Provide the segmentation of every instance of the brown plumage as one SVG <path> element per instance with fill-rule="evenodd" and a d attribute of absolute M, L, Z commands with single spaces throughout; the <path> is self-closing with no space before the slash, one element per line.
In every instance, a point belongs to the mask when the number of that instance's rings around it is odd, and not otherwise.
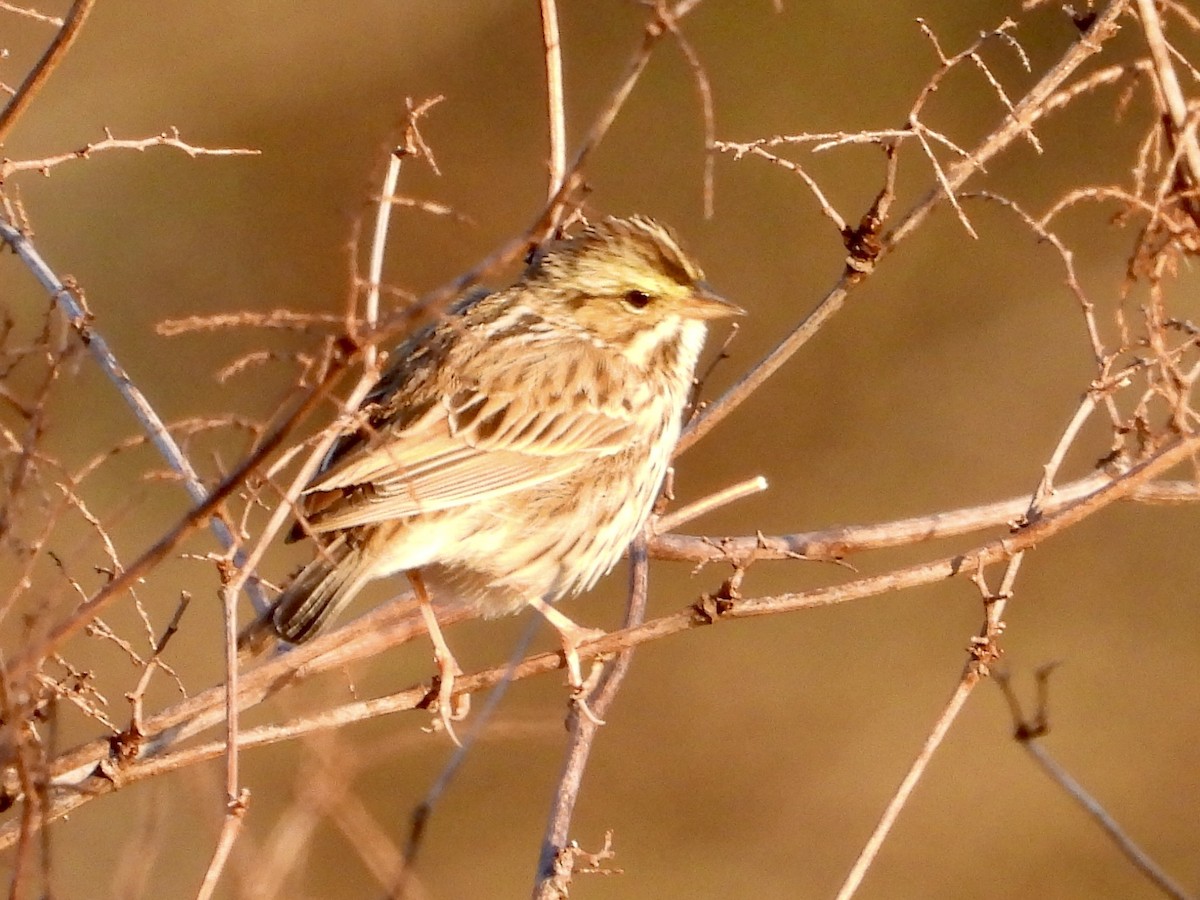
<path fill-rule="evenodd" d="M 256 644 L 270 632 L 292 643 L 311 638 L 371 579 L 417 570 L 440 597 L 446 592 L 492 616 L 513 612 L 530 603 L 540 608 L 590 587 L 613 566 L 646 520 L 660 487 L 676 440 L 709 320 L 742 312 L 711 292 L 700 270 L 666 229 L 647 218 L 606 219 L 546 247 L 514 285 L 500 292 L 471 294 L 397 349 L 385 374 L 364 403 L 367 425 L 339 439 L 301 501 L 307 531 L 316 534 L 319 553 L 278 598 L 269 614 L 248 628 L 242 643 Z M 551 610 L 550 618 L 562 630 L 572 623 Z"/>

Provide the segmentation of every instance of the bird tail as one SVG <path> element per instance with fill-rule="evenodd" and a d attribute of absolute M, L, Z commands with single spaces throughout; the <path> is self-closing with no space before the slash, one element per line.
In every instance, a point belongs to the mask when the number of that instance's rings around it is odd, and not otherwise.
<path fill-rule="evenodd" d="M 268 609 L 242 631 L 238 639 L 238 649 L 243 655 L 255 656 L 276 640 L 299 644 L 311 639 L 348 604 L 369 579 L 361 541 L 349 542 L 343 533 L 321 548 L 317 557 L 302 570 Z"/>

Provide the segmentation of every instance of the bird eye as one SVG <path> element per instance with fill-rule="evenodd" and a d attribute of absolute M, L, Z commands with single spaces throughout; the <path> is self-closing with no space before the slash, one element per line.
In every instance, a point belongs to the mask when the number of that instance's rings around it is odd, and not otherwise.
<path fill-rule="evenodd" d="M 629 290 L 624 297 L 624 302 L 631 308 L 637 310 L 641 310 L 646 308 L 650 304 L 652 299 L 650 295 L 643 291 L 637 290 Z"/>

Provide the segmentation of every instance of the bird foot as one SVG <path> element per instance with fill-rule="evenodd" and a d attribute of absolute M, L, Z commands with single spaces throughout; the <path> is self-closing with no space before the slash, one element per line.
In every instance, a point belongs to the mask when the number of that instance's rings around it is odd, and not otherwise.
<path fill-rule="evenodd" d="M 587 681 L 582 677 L 581 662 L 578 652 L 579 645 L 601 638 L 607 634 L 604 630 L 581 626 L 559 611 L 541 600 L 532 600 L 530 605 L 537 609 L 559 633 L 565 665 L 568 671 L 568 681 L 572 691 L 572 701 L 581 714 L 594 724 L 601 725 L 606 724 L 588 706 L 586 699 L 599 675 L 600 661 L 596 661 Z"/>
<path fill-rule="evenodd" d="M 435 721 L 434 730 L 443 729 L 456 746 L 462 746 L 451 723 L 464 720 L 470 711 L 470 694 L 453 695 L 456 678 L 464 673 L 453 656 L 445 656 L 435 653 L 435 662 L 438 668 L 437 683 L 437 696 L 432 706 L 432 710 L 438 717 Z"/>
<path fill-rule="evenodd" d="M 427 591 L 419 572 L 414 570 L 407 573 L 416 595 L 421 613 L 426 625 L 428 634 L 433 645 L 434 659 L 438 669 L 435 712 L 438 716 L 434 727 L 440 726 L 457 746 L 462 747 L 451 722 L 464 720 L 470 708 L 470 694 L 454 697 L 454 684 L 457 677 L 462 675 L 463 671 L 450 650 L 443 636 Z"/>
<path fill-rule="evenodd" d="M 602 726 L 606 724 L 590 707 L 587 702 L 587 698 L 592 694 L 599 682 L 604 670 L 604 661 L 599 658 L 592 660 L 592 666 L 587 679 L 582 681 L 578 685 L 572 684 L 571 701 L 579 713 L 597 726 Z M 567 658 L 568 671 L 571 669 L 570 657 L 574 656 L 576 668 L 579 664 L 578 654 L 573 651 L 567 651 L 564 647 L 564 654 Z M 604 631 L 588 629 L 595 632 L 595 636 L 604 635 Z"/>

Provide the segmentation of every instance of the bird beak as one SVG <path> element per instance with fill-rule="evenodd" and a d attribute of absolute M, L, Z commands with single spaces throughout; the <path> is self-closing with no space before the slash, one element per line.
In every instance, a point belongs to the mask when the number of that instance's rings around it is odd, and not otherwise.
<path fill-rule="evenodd" d="M 708 320 L 746 315 L 746 310 L 715 293 L 705 282 L 700 282 L 696 287 L 689 312 L 697 318 Z"/>

